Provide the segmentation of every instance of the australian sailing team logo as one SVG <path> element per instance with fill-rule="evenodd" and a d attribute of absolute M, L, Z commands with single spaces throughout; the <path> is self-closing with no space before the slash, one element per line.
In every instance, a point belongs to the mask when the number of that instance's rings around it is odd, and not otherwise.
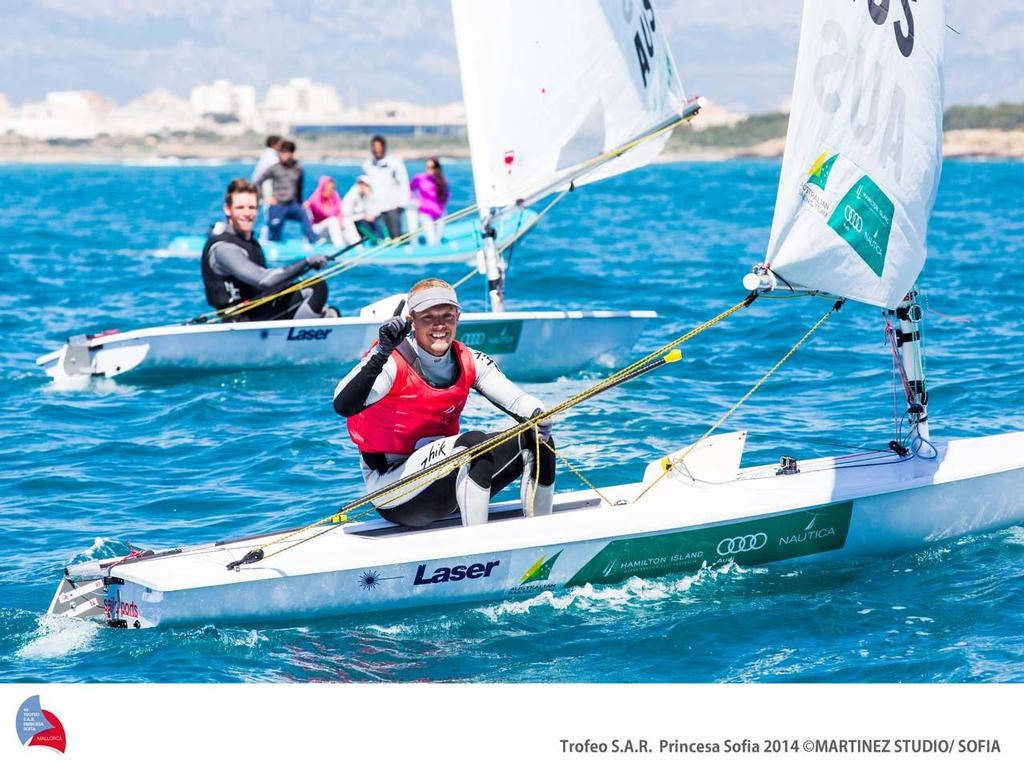
<path fill-rule="evenodd" d="M 533 582 L 543 581 L 547 580 L 555 563 L 561 554 L 561 549 L 558 552 L 548 558 L 541 556 L 522 576 L 518 584 L 521 585 Z"/>
<path fill-rule="evenodd" d="M 560 550 L 553 555 L 540 557 L 525 571 L 516 584 L 511 587 L 511 592 L 538 591 L 552 589 L 556 587 L 555 583 L 548 581 L 552 571 L 563 550 Z"/>
<path fill-rule="evenodd" d="M 20 705 L 16 720 L 16 731 L 23 746 L 44 746 L 64 754 L 66 747 L 66 735 L 64 727 L 55 714 L 41 707 L 40 696 L 36 695 L 28 698 Z"/>

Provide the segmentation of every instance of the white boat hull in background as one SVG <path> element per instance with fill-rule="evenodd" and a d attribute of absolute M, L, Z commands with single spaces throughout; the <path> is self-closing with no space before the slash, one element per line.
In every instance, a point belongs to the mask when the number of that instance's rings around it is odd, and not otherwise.
<path fill-rule="evenodd" d="M 724 434 L 704 441 L 685 462 L 690 478 L 674 471 L 638 501 L 637 495 L 660 471 L 658 461 L 649 465 L 644 482 L 603 488 L 602 492 L 619 505 L 608 507 L 591 490 L 558 494 L 553 516 L 523 519 L 517 502 L 493 506 L 489 524 L 465 528 L 454 517 L 424 530 L 404 530 L 382 521 L 348 524 L 236 571 L 226 567 L 255 547 L 266 545 L 268 555 L 275 550 L 272 535 L 155 554 L 127 561 L 95 561 L 67 568 L 49 612 L 111 620 L 112 626 L 135 627 L 196 623 L 271 622 L 472 601 L 529 597 L 544 591 L 562 591 L 585 584 L 689 572 L 735 560 L 739 565 L 762 565 L 794 560 L 798 566 L 843 559 L 890 556 L 944 540 L 1024 522 L 1024 432 L 940 443 L 936 461 L 881 453 L 806 461 L 797 474 L 777 475 L 775 466 L 737 470 L 745 433 Z M 719 480 L 732 467 L 732 480 Z"/>
<path fill-rule="evenodd" d="M 350 364 L 356 362 L 377 338 L 380 317 L 348 317 L 344 318 L 165 326 L 105 334 L 68 342 L 64 347 L 38 358 L 37 363 L 53 378 L 206 372 L 285 367 L 306 364 Z M 507 374 L 519 379 L 549 379 L 595 365 L 612 365 L 626 361 L 646 323 L 658 315 L 650 311 L 545 311 L 541 312 L 465 313 L 459 322 L 458 337 L 468 345 L 492 356 Z"/>

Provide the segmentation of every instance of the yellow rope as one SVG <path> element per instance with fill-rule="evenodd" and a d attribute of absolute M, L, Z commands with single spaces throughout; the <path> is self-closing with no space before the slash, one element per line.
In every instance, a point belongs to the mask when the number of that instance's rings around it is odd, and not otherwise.
<path fill-rule="evenodd" d="M 271 545 L 279 545 L 322 525 L 353 522 L 374 511 L 374 506 L 391 503 L 458 469 L 473 459 L 476 455 L 500 446 L 543 421 L 563 413 L 579 403 L 598 394 L 611 387 L 646 364 L 650 364 L 753 302 L 756 295 L 752 293 L 742 301 L 601 381 L 546 411 L 515 425 L 475 446 L 456 453 L 446 461 L 401 480 L 390 486 L 363 496 L 347 504 L 331 515 L 282 536 L 255 549 L 261 550 Z M 328 528 L 285 547 L 264 555 L 264 559 L 281 553 L 332 530 Z M 350 513 L 366 505 L 366 510 L 354 515 Z"/>
<path fill-rule="evenodd" d="M 644 496 L 667 475 L 679 467 L 694 449 L 714 432 L 774 374 L 826 321 L 829 317 L 841 307 L 843 300 L 839 300 L 806 332 L 801 339 L 731 407 L 696 441 L 690 445 L 682 455 L 669 461 L 663 473 L 643 489 L 633 502 L 637 502 Z"/>

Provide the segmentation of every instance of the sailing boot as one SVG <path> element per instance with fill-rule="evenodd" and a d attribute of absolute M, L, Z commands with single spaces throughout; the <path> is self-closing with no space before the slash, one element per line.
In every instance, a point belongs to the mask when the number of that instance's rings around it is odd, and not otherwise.
<path fill-rule="evenodd" d="M 536 483 L 536 477 L 535 456 L 532 450 L 521 450 L 524 467 L 521 483 L 521 500 L 524 516 L 530 517 L 544 515 L 550 515 L 552 511 L 554 487 L 553 485 L 545 486 Z"/>
<path fill-rule="evenodd" d="M 460 512 L 463 526 L 469 526 L 483 524 L 488 521 L 490 497 L 490 487 L 480 487 L 470 476 L 468 466 L 463 466 L 459 471 L 456 480 L 456 499 Z"/>

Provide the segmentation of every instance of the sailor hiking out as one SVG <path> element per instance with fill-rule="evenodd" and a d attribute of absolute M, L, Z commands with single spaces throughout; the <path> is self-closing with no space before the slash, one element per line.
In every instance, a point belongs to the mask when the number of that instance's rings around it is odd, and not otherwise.
<path fill-rule="evenodd" d="M 313 254 L 282 267 L 268 269 L 261 245 L 253 235 L 258 206 L 256 186 L 247 179 L 235 179 L 229 184 L 224 201 L 225 222 L 214 226 L 202 252 L 201 265 L 207 302 L 216 309 L 230 308 L 282 289 L 311 269 L 321 269 L 328 261 L 323 254 Z M 263 320 L 324 318 L 337 317 L 338 311 L 326 305 L 328 291 L 326 283 L 320 282 L 260 304 L 238 315 L 238 320 Z M 236 320 L 229 315 L 225 320 Z"/>
<path fill-rule="evenodd" d="M 541 401 L 520 389 L 503 374 L 490 357 L 454 339 L 461 309 L 454 288 L 437 278 L 420 281 L 409 292 L 407 317 L 397 314 L 379 327 L 379 340 L 349 374 L 339 382 L 334 395 L 334 410 L 346 418 L 350 437 L 360 450 L 362 470 L 368 493 L 381 490 L 456 453 L 478 445 L 491 435 L 478 431 L 460 432 L 460 416 L 473 389 L 501 410 L 520 420 L 538 415 L 546 409 Z M 387 521 L 418 528 L 459 511 L 464 526 L 487 522 L 490 498 L 522 475 L 521 493 L 525 515 L 545 515 L 551 513 L 556 465 L 549 420 L 538 427 L 541 443 L 533 429 L 474 457 L 469 464 L 424 485 L 405 490 L 398 496 L 383 499 L 376 509 Z"/>

